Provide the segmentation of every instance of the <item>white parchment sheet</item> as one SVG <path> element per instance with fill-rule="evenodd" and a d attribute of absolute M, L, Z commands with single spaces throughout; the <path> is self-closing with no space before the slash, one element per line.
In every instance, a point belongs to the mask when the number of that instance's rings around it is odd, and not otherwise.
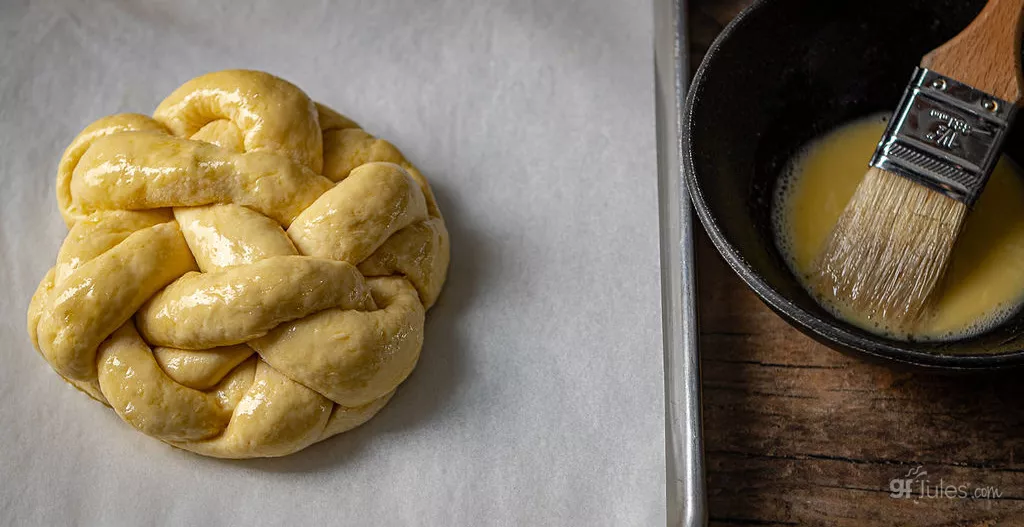
<path fill-rule="evenodd" d="M 633 0 L 366 0 L 335 2 L 0 0 L 0 472 L 0 525 L 158 525 L 549 526 L 665 525 L 664 407 L 661 340 L 651 5 Z M 380 415 L 363 427 L 280 460 L 220 461 L 177 451 L 132 429 L 106 408 L 64 384 L 31 347 L 25 328 L 25 307 L 66 233 L 53 197 L 56 166 L 64 147 L 93 119 L 116 112 L 150 113 L 176 86 L 201 73 L 227 68 L 255 68 L 278 74 L 397 146 L 431 179 L 450 230 L 453 253 L 447 287 L 427 318 L 426 340 L 418 368 Z"/>

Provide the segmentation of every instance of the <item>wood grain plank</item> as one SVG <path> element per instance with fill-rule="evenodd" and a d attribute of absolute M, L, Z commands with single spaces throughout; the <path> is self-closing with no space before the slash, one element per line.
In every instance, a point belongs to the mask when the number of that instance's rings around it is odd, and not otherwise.
<path fill-rule="evenodd" d="M 1017 375 L 955 377 L 910 373 L 848 357 L 810 340 L 775 315 L 730 271 L 702 232 L 698 247 L 702 364 L 710 514 L 714 525 L 1024 525 L 1024 464 L 1015 455 L 1024 434 L 1024 414 L 1017 409 L 1024 397 L 1024 385 Z M 923 498 L 909 500 L 890 498 L 889 483 L 917 465 L 926 468 L 930 485 L 947 484 L 997 488 L 1003 493 L 1000 499 Z"/>

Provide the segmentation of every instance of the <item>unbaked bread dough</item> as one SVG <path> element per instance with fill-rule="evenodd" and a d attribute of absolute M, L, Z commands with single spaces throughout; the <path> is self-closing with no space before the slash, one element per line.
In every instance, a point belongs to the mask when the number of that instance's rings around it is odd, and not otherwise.
<path fill-rule="evenodd" d="M 445 280 L 449 258 L 448 233 L 427 180 L 389 143 L 371 136 L 350 120 L 313 100 L 288 81 L 258 71 L 232 70 L 207 74 L 185 83 L 160 104 L 153 116 L 117 114 L 93 122 L 70 143 L 58 167 L 57 186 L 58 207 L 70 230 L 54 265 L 39 285 L 28 310 L 28 331 L 37 350 L 65 380 L 109 407 L 133 427 L 171 445 L 205 455 L 226 458 L 282 456 L 364 423 L 379 411 L 414 368 L 422 346 L 425 311 L 435 302 Z"/>

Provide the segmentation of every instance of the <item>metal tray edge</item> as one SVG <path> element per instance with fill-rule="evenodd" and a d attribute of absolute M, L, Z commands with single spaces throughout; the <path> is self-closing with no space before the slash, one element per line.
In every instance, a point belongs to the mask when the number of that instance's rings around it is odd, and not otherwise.
<path fill-rule="evenodd" d="M 655 88 L 662 297 L 662 322 L 665 377 L 667 525 L 693 527 L 707 525 L 706 490 L 704 476 L 700 371 L 698 339 L 696 283 L 696 265 L 694 257 L 692 206 L 683 181 L 682 166 L 682 112 L 689 81 L 689 66 L 686 0 L 654 0 L 654 32 Z"/>

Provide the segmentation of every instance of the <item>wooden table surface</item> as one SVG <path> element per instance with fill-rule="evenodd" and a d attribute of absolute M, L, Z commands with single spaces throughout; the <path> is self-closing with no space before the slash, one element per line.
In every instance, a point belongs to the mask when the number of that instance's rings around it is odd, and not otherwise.
<path fill-rule="evenodd" d="M 727 267 L 701 229 L 698 239 L 698 260 L 705 444 L 711 525 L 962 526 L 1024 525 L 1024 465 L 1014 452 L 1024 436 L 1024 373 L 963 377 L 949 377 L 899 371 L 840 354 L 807 338 L 770 311 Z M 695 68 L 714 36 L 751 0 L 690 0 L 691 42 Z M 910 478 L 910 497 L 893 498 L 890 493 Z M 918 466 L 922 472 L 914 479 L 907 475 Z M 1000 497 L 974 497 L 975 491 Z"/>

